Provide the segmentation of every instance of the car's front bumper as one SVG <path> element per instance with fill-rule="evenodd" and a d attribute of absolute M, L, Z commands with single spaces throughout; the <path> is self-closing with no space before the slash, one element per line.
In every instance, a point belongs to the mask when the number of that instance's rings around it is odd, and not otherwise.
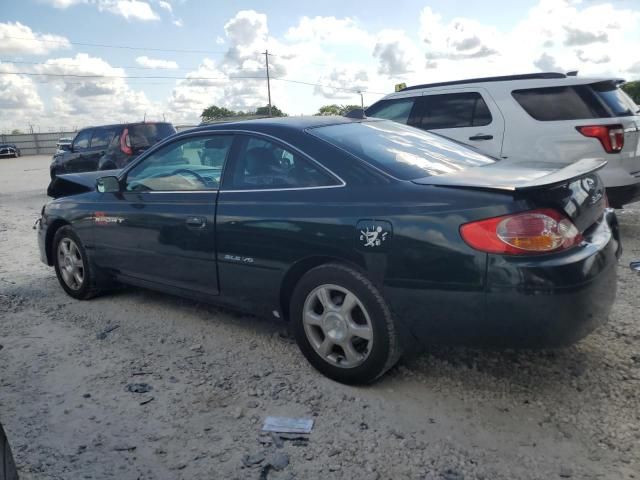
<path fill-rule="evenodd" d="M 420 343 L 509 347 L 552 347 L 570 344 L 582 338 L 607 321 L 616 293 L 616 267 L 621 248 L 616 217 L 612 210 L 607 210 L 600 221 L 585 233 L 585 241 L 580 246 L 561 253 L 527 257 L 494 255 L 487 255 L 486 283 L 482 287 L 456 290 L 413 290 L 386 288 L 385 293 L 401 325 L 408 328 Z"/>
<path fill-rule="evenodd" d="M 40 260 L 47 265 L 52 265 L 50 264 L 46 248 L 46 242 L 47 228 L 46 217 L 43 216 L 37 220 L 34 226 L 34 228 L 36 231 L 40 256 Z"/>

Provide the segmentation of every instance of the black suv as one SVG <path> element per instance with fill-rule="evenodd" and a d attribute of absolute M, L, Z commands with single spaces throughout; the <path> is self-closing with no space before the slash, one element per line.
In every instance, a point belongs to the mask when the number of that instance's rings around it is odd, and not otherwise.
<path fill-rule="evenodd" d="M 120 124 L 86 128 L 79 131 L 70 146 L 60 146 L 64 151 L 54 154 L 50 170 L 52 180 L 60 174 L 101 170 L 120 169 L 142 152 L 161 140 L 175 133 L 175 128 L 170 123 L 160 122 L 155 123 L 146 122 L 142 123 Z"/>

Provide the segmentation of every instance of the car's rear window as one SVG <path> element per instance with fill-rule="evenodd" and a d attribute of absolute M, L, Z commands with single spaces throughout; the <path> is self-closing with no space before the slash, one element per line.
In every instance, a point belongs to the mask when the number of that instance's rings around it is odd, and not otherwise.
<path fill-rule="evenodd" d="M 147 123 L 145 124 L 139 124 L 128 127 L 131 144 L 140 147 L 147 147 L 152 145 L 167 137 L 176 133 L 175 127 L 168 123 Z"/>
<path fill-rule="evenodd" d="M 555 121 L 600 118 L 607 118 L 634 115 L 632 104 L 631 100 L 617 86 L 614 82 L 607 81 L 591 84 L 514 90 L 511 94 L 524 110 L 535 119 L 541 121 Z"/>
<path fill-rule="evenodd" d="M 613 116 L 630 116 L 638 112 L 638 107 L 625 92 L 621 89 L 613 82 L 599 82 L 590 85 L 595 93 L 607 106 Z"/>
<path fill-rule="evenodd" d="M 346 123 L 309 129 L 309 133 L 336 146 L 402 180 L 408 180 L 443 174 L 452 173 L 471 167 L 494 163 L 492 159 L 444 138 L 418 129 L 390 121 L 366 121 L 354 123 Z"/>

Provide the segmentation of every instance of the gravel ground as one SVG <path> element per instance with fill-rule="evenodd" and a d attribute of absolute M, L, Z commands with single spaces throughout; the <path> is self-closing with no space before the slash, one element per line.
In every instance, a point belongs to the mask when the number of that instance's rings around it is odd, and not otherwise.
<path fill-rule="evenodd" d="M 618 267 L 618 297 L 608 324 L 575 346 L 557 351 L 517 352 L 443 348 L 400 364 L 374 385 L 362 389 L 340 385 L 321 376 L 307 364 L 281 323 L 238 315 L 214 307 L 133 288 L 85 302 L 73 301 L 59 288 L 53 271 L 39 262 L 36 238 L 31 228 L 45 199 L 49 160 L 43 156 L 0 161 L 0 418 L 11 442 L 22 479 L 246 479 L 468 479 L 640 479 L 640 378 L 639 277 L 628 270 L 629 261 L 640 258 L 640 203 L 619 214 L 625 251 Z M 266 415 L 314 417 L 315 425 L 308 441 L 288 440 L 279 446 L 259 433 Z M 131 393 L 125 386 L 143 382 L 153 387 L 148 393 Z M 284 469 L 263 468 L 268 462 Z"/>

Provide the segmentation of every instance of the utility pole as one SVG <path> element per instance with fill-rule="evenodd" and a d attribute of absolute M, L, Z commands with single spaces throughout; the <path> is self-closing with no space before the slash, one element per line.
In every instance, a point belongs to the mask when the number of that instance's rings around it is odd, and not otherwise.
<path fill-rule="evenodd" d="M 361 102 L 361 107 L 364 112 L 364 107 L 363 92 L 359 90 L 358 93 L 360 94 Z"/>
<path fill-rule="evenodd" d="M 268 55 L 268 50 L 265 50 L 264 55 L 265 55 L 266 71 L 267 84 L 268 92 L 268 105 L 269 117 L 273 116 L 272 115 L 272 108 L 271 99 L 270 86 L 269 65 L 268 59 L 269 53 Z"/>

